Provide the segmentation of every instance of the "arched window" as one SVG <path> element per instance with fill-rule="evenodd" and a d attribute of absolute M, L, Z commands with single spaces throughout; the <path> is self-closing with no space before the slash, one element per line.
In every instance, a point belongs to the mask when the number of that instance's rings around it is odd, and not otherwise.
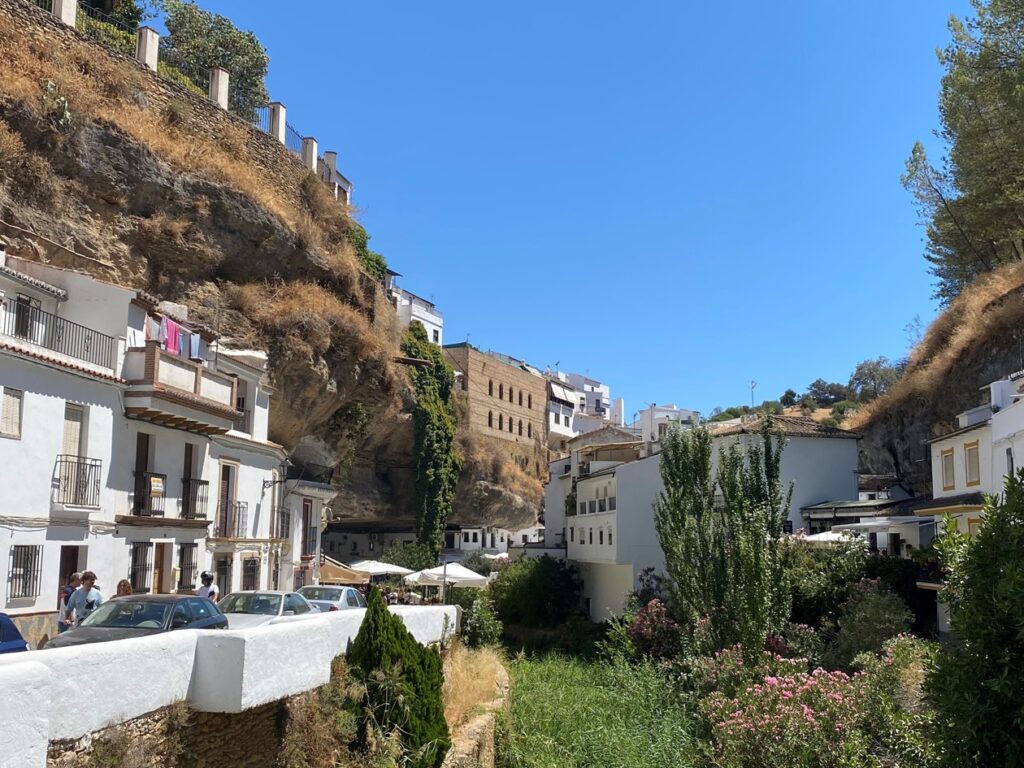
<path fill-rule="evenodd" d="M 489 428 L 493 428 L 493 412 L 489 410 L 488 415 L 488 426 Z"/>
<path fill-rule="evenodd" d="M 532 410 L 532 394 L 528 394 L 528 408 Z"/>
<path fill-rule="evenodd" d="M 523 421 L 520 419 L 518 423 L 518 435 L 521 436 L 523 435 Z"/>
<path fill-rule="evenodd" d="M 489 380 L 488 391 L 489 396 L 493 397 L 494 392 L 493 381 L 494 380 Z"/>
<path fill-rule="evenodd" d="M 522 391 L 520 391 L 518 397 L 518 404 L 521 408 L 523 404 L 523 398 Z"/>
<path fill-rule="evenodd" d="M 527 429 L 528 437 L 532 439 L 532 423 L 528 423 L 527 425 Z"/>
<path fill-rule="evenodd" d="M 509 389 L 509 402 L 513 402 L 513 388 L 510 384 Z"/>
<path fill-rule="evenodd" d="M 510 434 L 513 433 L 514 426 L 513 422 L 513 418 L 510 416 L 508 420 L 508 431 Z"/>
<path fill-rule="evenodd" d="M 498 428 L 499 430 L 503 430 L 504 426 L 503 421 L 503 415 L 499 413 L 498 420 Z"/>
<path fill-rule="evenodd" d="M 504 399 L 504 385 L 501 383 L 499 383 L 499 396 L 498 394 L 499 399 Z"/>

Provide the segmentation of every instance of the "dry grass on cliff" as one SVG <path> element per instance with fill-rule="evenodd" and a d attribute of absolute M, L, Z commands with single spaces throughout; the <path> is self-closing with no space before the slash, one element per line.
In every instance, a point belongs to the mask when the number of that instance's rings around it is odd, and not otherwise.
<path fill-rule="evenodd" d="M 853 429 L 861 428 L 882 414 L 911 398 L 930 399 L 956 375 L 956 368 L 987 339 L 992 339 L 1019 326 L 1020 320 L 1024 315 L 1024 264 L 1017 263 L 1004 266 L 981 277 L 958 297 L 931 325 L 912 353 L 906 374 L 886 395 L 857 409 L 851 417 L 848 426 Z"/>
<path fill-rule="evenodd" d="M 471 475 L 483 476 L 530 503 L 539 503 L 543 496 L 543 486 L 540 480 L 515 464 L 508 455 L 508 445 L 501 441 L 493 440 L 462 430 L 460 434 L 460 447 L 464 468 L 469 469 Z M 542 471 L 547 463 L 539 455 L 535 460 L 540 463 Z"/>
<path fill-rule="evenodd" d="M 492 648 L 468 649 L 460 643 L 455 643 L 445 658 L 443 696 L 446 720 L 451 730 L 479 712 L 496 698 L 499 692 L 500 678 L 504 677 L 502 660 L 499 652 Z"/>

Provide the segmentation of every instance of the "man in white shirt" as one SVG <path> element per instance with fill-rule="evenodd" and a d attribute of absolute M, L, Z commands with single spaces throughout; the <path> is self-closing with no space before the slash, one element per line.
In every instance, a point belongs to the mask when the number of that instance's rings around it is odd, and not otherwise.
<path fill-rule="evenodd" d="M 219 599 L 219 590 L 217 586 L 214 582 L 214 575 L 208 571 L 203 571 L 200 576 L 202 585 L 197 592 L 197 596 L 208 598 L 212 603 L 217 603 Z"/>
<path fill-rule="evenodd" d="M 81 574 L 81 586 L 71 594 L 67 601 L 65 617 L 65 622 L 70 623 L 73 615 L 76 626 L 81 625 L 83 620 L 104 603 L 103 594 L 95 587 L 96 575 L 93 571 L 86 571 Z"/>

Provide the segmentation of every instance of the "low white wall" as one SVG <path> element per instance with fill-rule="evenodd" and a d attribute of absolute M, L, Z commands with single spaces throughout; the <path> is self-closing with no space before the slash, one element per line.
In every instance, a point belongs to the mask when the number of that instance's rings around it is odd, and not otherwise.
<path fill-rule="evenodd" d="M 304 621 L 283 622 L 246 630 L 183 630 L 140 638 L 0 656 L 0 768 L 32 768 L 45 766 L 48 740 L 75 738 L 184 700 L 199 711 L 238 712 L 319 687 L 329 680 L 332 658 L 344 653 L 360 627 L 366 610 L 358 609 L 327 613 Z M 402 619 L 415 638 L 422 643 L 436 642 L 459 629 L 460 610 L 455 606 L 393 606 L 390 610 Z"/>

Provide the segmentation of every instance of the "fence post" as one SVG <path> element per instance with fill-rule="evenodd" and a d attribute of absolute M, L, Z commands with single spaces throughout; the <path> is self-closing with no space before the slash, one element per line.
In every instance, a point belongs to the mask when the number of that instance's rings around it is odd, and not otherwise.
<path fill-rule="evenodd" d="M 76 27 L 76 18 L 77 14 L 78 0 L 53 0 L 53 14 L 56 16 L 65 24 L 72 27 Z"/>
<path fill-rule="evenodd" d="M 286 140 L 286 108 L 281 102 L 272 102 L 268 105 L 270 112 L 270 135 L 277 139 L 280 143 L 285 144 Z"/>
<path fill-rule="evenodd" d="M 136 60 L 153 71 L 157 71 L 158 58 L 159 35 L 152 27 L 144 26 L 137 30 L 137 41 Z"/>
<path fill-rule="evenodd" d="M 302 146 L 301 159 L 304 166 L 313 173 L 317 173 L 318 151 L 318 147 L 316 139 L 312 137 L 304 137 L 302 140 Z"/>
<path fill-rule="evenodd" d="M 228 110 L 229 73 L 221 67 L 210 68 L 209 98 L 223 109 Z"/>

